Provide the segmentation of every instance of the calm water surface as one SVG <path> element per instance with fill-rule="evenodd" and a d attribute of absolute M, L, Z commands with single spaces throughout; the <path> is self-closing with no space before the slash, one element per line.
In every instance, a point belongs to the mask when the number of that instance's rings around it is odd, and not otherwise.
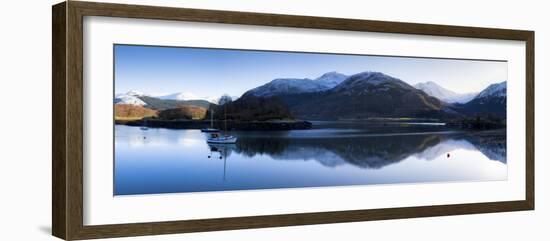
<path fill-rule="evenodd" d="M 481 135 L 450 130 L 443 125 L 415 124 L 363 124 L 351 122 L 314 122 L 314 129 L 309 130 L 258 132 L 230 132 L 238 138 L 237 144 L 228 145 L 209 145 L 206 141 L 206 135 L 198 130 L 176 130 L 151 128 L 145 131 L 137 127 L 115 125 L 115 195 L 170 193 L 233 190 L 354 185 L 434 182 L 480 181 L 507 180 L 506 151 L 506 137 L 502 134 Z"/>

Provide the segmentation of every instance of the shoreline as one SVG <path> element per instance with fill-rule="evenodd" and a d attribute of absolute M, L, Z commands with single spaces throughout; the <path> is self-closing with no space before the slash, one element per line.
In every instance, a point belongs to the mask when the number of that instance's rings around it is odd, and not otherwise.
<path fill-rule="evenodd" d="M 272 120 L 270 121 L 227 121 L 227 130 L 250 131 L 274 131 L 297 130 L 306 130 L 315 129 L 314 127 L 316 122 L 324 122 L 322 121 L 288 120 Z M 208 120 L 170 120 L 148 119 L 131 120 L 119 119 L 114 119 L 114 125 L 122 125 L 138 127 L 163 128 L 170 129 L 198 129 L 196 130 L 211 128 L 211 122 Z M 457 125 L 453 123 L 444 123 L 441 127 L 445 126 L 451 129 L 471 134 L 478 133 L 477 135 L 484 133 L 500 134 L 506 130 L 506 126 L 493 126 L 493 128 L 473 128 L 465 126 Z M 214 128 L 221 130 L 225 129 L 225 121 L 218 120 L 213 122 L 214 124 Z M 371 121 L 364 121 L 367 123 L 383 123 L 379 121 L 369 122 Z M 395 121 L 397 122 L 389 122 L 391 123 L 399 124 L 404 122 Z M 349 119 L 348 121 L 343 121 L 340 123 L 350 123 Z M 387 123 L 383 125 L 389 127 L 391 126 Z"/>
<path fill-rule="evenodd" d="M 214 121 L 214 128 L 220 129 L 224 129 L 224 126 L 227 125 L 227 130 L 242 130 L 265 131 L 297 130 L 312 129 L 312 123 L 308 121 L 296 120 L 274 120 L 272 121 L 253 121 L 249 122 L 237 121 L 228 121 L 225 125 L 224 121 Z M 156 119 L 138 120 L 119 120 L 114 121 L 115 124 L 131 126 L 144 126 L 154 128 L 181 129 L 200 129 L 211 128 L 211 122 L 207 120 L 160 120 Z"/>

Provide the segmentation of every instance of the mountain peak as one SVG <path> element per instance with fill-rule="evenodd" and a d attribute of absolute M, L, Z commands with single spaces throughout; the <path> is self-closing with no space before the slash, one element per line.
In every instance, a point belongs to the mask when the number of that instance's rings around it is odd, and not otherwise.
<path fill-rule="evenodd" d="M 131 90 L 122 95 L 134 96 L 136 97 L 139 96 L 144 96 L 146 95 L 142 92 L 135 90 Z"/>
<path fill-rule="evenodd" d="M 291 94 L 316 92 L 323 91 L 329 89 L 327 86 L 310 79 L 304 78 L 305 79 L 293 78 L 279 78 L 271 81 L 263 85 L 247 91 L 244 95 L 251 95 L 259 97 L 269 97 L 279 95 Z"/>
<path fill-rule="evenodd" d="M 143 96 L 143 93 L 139 92 L 134 92 L 130 91 L 124 94 L 120 94 L 116 95 L 115 100 L 115 104 L 119 104 L 134 105 L 141 106 L 148 105 L 138 97 Z"/>
<path fill-rule="evenodd" d="M 424 86 L 431 87 L 439 88 L 444 89 L 444 88 L 435 82 L 433 81 L 425 81 L 427 82 L 419 83 L 415 84 L 414 87 L 416 88 L 417 86 L 420 87 Z M 450 91 L 449 89 L 448 91 Z"/>
<path fill-rule="evenodd" d="M 423 91 L 429 95 L 435 97 L 448 103 L 465 103 L 469 101 L 475 97 L 478 93 L 467 93 L 463 94 L 454 92 L 443 87 L 433 81 L 426 81 L 428 82 L 418 83 L 414 85 L 415 88 Z"/>
<path fill-rule="evenodd" d="M 369 89 L 369 87 L 382 85 L 385 84 L 393 84 L 406 89 L 414 89 L 414 88 L 401 80 L 385 74 L 380 72 L 365 71 L 351 76 L 337 86 L 332 89 L 335 91 L 343 91 L 348 90 L 359 91 L 363 91 Z"/>
<path fill-rule="evenodd" d="M 348 78 L 348 76 L 335 71 L 331 71 L 326 73 L 319 77 L 314 80 L 315 81 L 329 88 L 332 88 L 344 81 L 344 80 Z"/>
<path fill-rule="evenodd" d="M 414 87 L 423 91 L 432 96 L 436 97 L 440 99 L 443 99 L 456 96 L 459 94 L 455 92 L 447 89 L 432 81 L 426 81 L 428 82 L 419 83 L 415 84 Z"/>
<path fill-rule="evenodd" d="M 346 78 L 347 76 L 343 74 L 336 71 L 333 71 L 325 73 L 324 74 L 314 80 L 320 80 L 326 78 L 342 77 Z"/>
<path fill-rule="evenodd" d="M 157 98 L 165 100 L 173 100 L 186 101 L 199 100 L 203 100 L 207 101 L 211 103 L 217 103 L 219 99 L 219 97 L 204 96 L 198 96 L 195 94 L 191 92 L 177 92 L 179 93 L 168 94 L 170 95 L 156 96 L 156 98 Z"/>
<path fill-rule="evenodd" d="M 305 78 L 278 78 L 273 80 L 269 83 L 287 83 L 297 81 L 311 81 L 311 79 Z"/>
<path fill-rule="evenodd" d="M 303 78 L 277 78 L 263 85 L 247 91 L 244 95 L 251 95 L 259 97 L 268 97 L 281 95 L 318 92 L 328 90 L 336 86 L 349 77 L 336 71 L 328 72 L 315 79 Z"/>
<path fill-rule="evenodd" d="M 291 109 L 298 117 L 313 120 L 318 119 L 322 120 L 335 118 L 350 119 L 359 119 L 375 117 L 398 117 L 410 116 L 419 117 L 426 116 L 443 115 L 441 111 L 443 107 L 441 103 L 437 98 L 431 97 L 422 91 L 418 90 L 399 79 L 380 72 L 373 72 L 369 71 L 356 74 L 351 76 L 335 87 L 326 91 L 319 95 L 313 96 L 304 95 L 298 102 L 295 98 L 290 101 L 292 105 Z"/>
<path fill-rule="evenodd" d="M 503 81 L 503 82 L 492 84 L 490 85 L 478 94 L 476 98 L 485 98 L 490 96 L 501 97 L 506 97 L 507 84 L 506 81 Z"/>
<path fill-rule="evenodd" d="M 498 115 L 506 118 L 507 87 L 506 81 L 498 83 L 492 84 L 479 93 L 475 98 L 468 102 L 464 106 L 465 110 L 471 113 L 490 113 Z"/>
<path fill-rule="evenodd" d="M 372 71 L 365 71 L 352 75 L 351 78 L 352 78 L 364 80 L 371 82 L 372 84 L 376 84 L 385 83 L 383 82 L 398 80 L 398 79 L 380 72 Z"/>

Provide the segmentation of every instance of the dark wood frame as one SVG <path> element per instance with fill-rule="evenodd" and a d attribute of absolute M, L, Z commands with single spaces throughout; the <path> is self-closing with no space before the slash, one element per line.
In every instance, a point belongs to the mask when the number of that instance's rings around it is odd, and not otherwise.
<path fill-rule="evenodd" d="M 53 115 L 52 124 L 52 232 L 54 236 L 69 240 L 178 233 L 253 228 L 376 220 L 510 211 L 534 210 L 534 31 L 529 31 L 393 22 L 285 15 L 189 9 L 87 2 L 68 1 L 52 6 L 52 13 L 52 93 Z M 88 226 L 83 225 L 83 56 L 83 16 L 99 16 L 203 22 L 324 29 L 460 37 L 526 41 L 526 157 L 526 200 L 467 204 L 446 205 L 324 212 L 225 218 L 144 223 Z"/>

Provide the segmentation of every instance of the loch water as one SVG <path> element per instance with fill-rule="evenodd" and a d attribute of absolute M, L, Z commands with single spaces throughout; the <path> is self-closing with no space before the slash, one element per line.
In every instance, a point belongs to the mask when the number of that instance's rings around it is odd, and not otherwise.
<path fill-rule="evenodd" d="M 115 125 L 114 195 L 151 194 L 283 188 L 315 187 L 442 182 L 494 181 L 507 179 L 506 146 L 505 131 L 487 134 L 451 129 L 440 123 L 363 123 L 351 122 L 313 122 L 314 128 L 309 130 L 275 131 L 233 131 L 227 133 L 238 137 L 236 144 L 211 145 L 206 142 L 206 135 L 198 130 L 181 130 L 157 128 L 142 129 L 123 125 Z"/>

